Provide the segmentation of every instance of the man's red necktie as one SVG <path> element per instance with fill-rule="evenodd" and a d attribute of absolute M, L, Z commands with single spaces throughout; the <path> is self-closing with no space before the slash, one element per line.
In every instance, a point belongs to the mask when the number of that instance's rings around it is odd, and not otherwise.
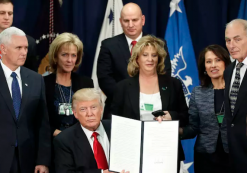
<path fill-rule="evenodd" d="M 131 54 L 132 56 L 132 51 L 137 42 L 138 41 L 132 41 L 131 43 L 132 47 L 131 50 Z"/>
<path fill-rule="evenodd" d="M 94 156 L 97 163 L 98 169 L 104 169 L 102 170 L 108 169 L 108 165 L 106 157 L 103 149 L 101 144 L 99 142 L 97 138 L 98 134 L 99 133 L 95 132 L 92 135 L 93 138 L 94 136 L 93 148 L 94 152 Z"/>

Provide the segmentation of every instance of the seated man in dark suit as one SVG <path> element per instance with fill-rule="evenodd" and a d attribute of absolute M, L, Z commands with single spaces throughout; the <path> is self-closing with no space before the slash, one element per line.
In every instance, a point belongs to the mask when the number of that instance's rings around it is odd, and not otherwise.
<path fill-rule="evenodd" d="M 100 91 L 92 88 L 85 88 L 78 91 L 74 93 L 72 100 L 72 107 L 74 115 L 79 121 L 78 123 L 65 130 L 61 133 L 55 137 L 54 141 L 55 159 L 55 168 L 57 173 L 98 173 L 102 172 L 105 173 L 109 173 L 108 169 L 109 157 L 109 144 L 111 124 L 111 120 L 100 121 L 102 112 L 103 111 L 101 95 Z M 120 172 L 125 173 L 125 171 Z"/>
<path fill-rule="evenodd" d="M 132 3 L 128 3 L 122 8 L 120 22 L 123 29 L 123 33 L 114 37 L 102 41 L 101 48 L 98 59 L 97 70 L 98 83 L 101 89 L 107 97 L 105 104 L 103 119 L 111 119 L 110 108 L 113 96 L 113 92 L 118 82 L 129 77 L 127 71 L 127 67 L 131 53 L 132 48 L 141 37 L 148 34 L 143 33 L 142 29 L 145 23 L 145 17 L 142 13 L 141 8 L 136 4 Z M 170 59 L 166 43 L 164 40 L 165 44 L 164 48 L 168 54 L 165 60 L 165 70 L 168 75 L 171 75 L 171 66 Z"/>

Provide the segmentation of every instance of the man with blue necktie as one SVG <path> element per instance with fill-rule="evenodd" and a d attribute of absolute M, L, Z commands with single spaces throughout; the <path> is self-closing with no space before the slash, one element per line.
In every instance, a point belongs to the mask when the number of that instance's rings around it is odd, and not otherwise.
<path fill-rule="evenodd" d="M 20 29 L 13 27 L 9 27 L 0 33 L 0 47 L 2 55 L 2 60 L 0 63 L 0 79 L 1 83 L 0 88 L 0 140 L 1 138 L 0 147 L 0 172 L 3 173 L 49 173 L 48 168 L 50 161 L 50 150 L 51 146 L 50 135 L 50 129 L 46 105 L 44 83 L 42 76 L 22 66 L 25 62 L 28 49 L 28 42 L 25 33 Z"/>

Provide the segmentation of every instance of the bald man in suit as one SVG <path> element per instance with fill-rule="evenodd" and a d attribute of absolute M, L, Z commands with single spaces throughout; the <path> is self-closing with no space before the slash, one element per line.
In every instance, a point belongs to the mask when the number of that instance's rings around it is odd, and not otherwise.
<path fill-rule="evenodd" d="M 236 19 L 227 24 L 225 32 L 225 36 L 226 46 L 231 56 L 235 61 L 226 68 L 224 73 L 225 85 L 225 117 L 227 121 L 227 130 L 230 160 L 232 169 L 230 173 L 239 173 L 246 172 L 247 168 L 247 108 L 247 76 L 246 72 L 247 66 L 247 21 L 240 19 Z"/>
<path fill-rule="evenodd" d="M 101 49 L 99 54 L 97 68 L 97 72 L 98 82 L 101 89 L 107 97 L 105 104 L 103 119 L 110 119 L 111 117 L 110 107 L 112 102 L 113 92 L 115 88 L 117 83 L 129 77 L 127 70 L 128 61 L 131 56 L 131 51 L 134 45 L 139 39 L 147 34 L 142 31 L 143 27 L 145 23 L 145 17 L 142 13 L 141 8 L 137 4 L 133 3 L 128 3 L 122 8 L 121 13 L 120 22 L 123 29 L 123 33 L 114 37 L 103 40 L 101 45 Z M 167 46 L 164 39 L 165 45 L 165 49 L 167 53 L 167 56 L 165 60 L 165 70 L 168 75 L 171 75 L 171 64 Z"/>

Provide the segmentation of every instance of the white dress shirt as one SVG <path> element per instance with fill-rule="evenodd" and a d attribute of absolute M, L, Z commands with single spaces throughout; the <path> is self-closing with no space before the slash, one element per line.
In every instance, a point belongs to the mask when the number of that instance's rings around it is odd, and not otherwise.
<path fill-rule="evenodd" d="M 109 140 L 104 128 L 101 122 L 100 123 L 100 124 L 96 131 L 99 135 L 98 134 L 97 138 L 99 142 L 102 146 L 103 150 L 104 150 L 108 165 L 109 165 Z M 83 130 L 86 135 L 91 147 L 93 152 L 94 152 L 93 147 L 94 137 L 92 137 L 92 135 L 94 131 L 91 131 L 85 128 L 81 125 L 81 126 Z"/>
<path fill-rule="evenodd" d="M 6 65 L 5 66 L 1 60 L 0 63 L 2 67 L 4 73 L 8 86 L 11 96 L 12 98 L 12 85 L 13 77 L 12 79 L 11 75 L 13 71 L 9 69 Z M 20 72 L 20 67 L 19 67 L 14 71 L 17 75 L 17 80 L 19 84 L 21 96 L 22 96 L 22 82 Z"/>
<path fill-rule="evenodd" d="M 240 72 L 240 87 L 242 82 L 242 81 L 244 77 L 247 67 L 247 58 L 245 58 L 242 63 L 245 64 L 241 67 Z M 235 79 L 236 67 L 239 62 L 240 61 L 236 60 L 236 65 L 233 71 L 231 81 L 230 89 L 229 96 L 230 96 L 231 91 L 234 80 Z"/>
<path fill-rule="evenodd" d="M 130 38 L 125 35 L 126 38 L 128 43 L 129 49 L 131 52 L 132 46 L 131 42 L 134 41 L 133 39 Z M 142 38 L 142 33 L 143 35 L 142 31 L 141 34 L 136 38 L 138 39 L 135 39 L 135 41 L 139 42 L 138 41 Z"/>
<path fill-rule="evenodd" d="M 140 107 L 140 120 L 145 121 L 150 120 L 154 120 L 154 116 L 152 114 L 153 111 L 162 110 L 162 104 L 161 99 L 160 92 L 153 94 L 145 94 L 140 92 L 140 101 L 139 99 Z M 145 110 L 145 105 L 143 104 L 152 104 L 153 106 L 153 110 L 151 111 Z"/>

